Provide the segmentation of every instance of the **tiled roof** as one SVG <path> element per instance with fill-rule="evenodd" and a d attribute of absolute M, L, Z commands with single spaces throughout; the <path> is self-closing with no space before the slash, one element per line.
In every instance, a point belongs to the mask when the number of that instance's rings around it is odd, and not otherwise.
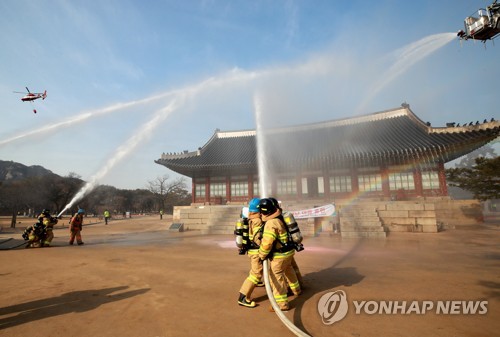
<path fill-rule="evenodd" d="M 277 171 L 288 168 L 301 169 L 319 169 L 325 167 L 369 166 L 384 163 L 388 165 L 398 165 L 410 162 L 448 162 L 472 151 L 497 138 L 500 134 L 500 121 L 493 121 L 467 126 L 433 127 L 418 118 L 410 109 L 408 105 L 404 104 L 401 108 L 381 112 L 357 117 L 269 130 L 264 133 L 264 147 L 267 159 Z M 257 159 L 256 130 L 222 132 L 217 130 L 209 141 L 199 151 L 176 154 L 163 154 L 157 163 L 179 173 L 190 177 L 237 169 L 256 173 Z"/>

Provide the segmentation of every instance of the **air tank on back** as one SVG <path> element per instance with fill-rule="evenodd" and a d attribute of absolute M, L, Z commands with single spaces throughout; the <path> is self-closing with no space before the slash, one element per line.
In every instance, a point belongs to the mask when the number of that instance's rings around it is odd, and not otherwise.
<path fill-rule="evenodd" d="M 283 213 L 283 218 L 285 222 L 285 223 L 288 227 L 291 237 L 294 243 L 299 244 L 302 242 L 303 238 L 297 223 L 292 213 L 287 211 Z"/>

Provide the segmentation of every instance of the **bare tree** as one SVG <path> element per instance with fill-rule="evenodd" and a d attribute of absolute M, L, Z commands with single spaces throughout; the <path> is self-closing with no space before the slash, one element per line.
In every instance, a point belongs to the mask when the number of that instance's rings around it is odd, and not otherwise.
<path fill-rule="evenodd" d="M 52 176 L 52 177 L 49 176 L 44 178 L 44 183 L 46 185 L 42 187 L 45 189 L 46 196 L 46 200 L 50 203 L 45 207 L 53 207 L 56 212 L 58 212 L 63 209 L 63 207 L 69 203 L 72 198 L 83 185 L 85 183 L 81 180 L 73 176 L 67 177 Z"/>
<path fill-rule="evenodd" d="M 31 216 L 37 216 L 42 209 L 49 209 L 53 212 L 59 211 L 67 205 L 85 183 L 78 174 L 71 172 L 65 177 L 58 176 L 49 171 L 42 174 L 27 174 L 25 168 L 21 165 L 19 169 L 19 174 L 14 175 L 19 179 L 0 180 L 0 214 L 12 216 L 12 226 L 16 226 L 17 214 L 27 214 Z M 146 213 L 161 211 L 171 212 L 174 205 L 186 205 L 190 204 L 191 196 L 182 177 L 171 181 L 167 175 L 149 182 L 149 189 L 123 190 L 104 185 L 98 186 L 69 209 L 70 213 L 79 208 L 84 208 L 89 213 L 102 214 L 105 209 L 115 212 L 121 213 L 126 211 Z"/>
<path fill-rule="evenodd" d="M 185 178 L 181 177 L 178 178 L 173 181 L 169 181 L 169 175 L 163 175 L 165 176 L 158 177 L 154 180 L 148 182 L 148 190 L 157 196 L 158 207 L 158 211 L 165 210 L 166 202 L 170 195 L 175 193 L 181 190 L 185 190 L 186 188 Z"/>
<path fill-rule="evenodd" d="M 20 209 L 24 208 L 25 205 L 23 197 L 24 184 L 20 181 L 16 181 L 11 183 L 5 184 L 2 185 L 0 191 L 0 206 L 5 209 L 9 211 L 12 216 L 11 221 L 11 228 L 15 228 L 17 220 L 17 214 Z"/>

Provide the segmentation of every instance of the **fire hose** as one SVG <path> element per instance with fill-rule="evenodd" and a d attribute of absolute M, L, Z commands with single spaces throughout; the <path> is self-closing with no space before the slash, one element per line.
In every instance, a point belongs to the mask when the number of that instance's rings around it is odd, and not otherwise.
<path fill-rule="evenodd" d="M 302 337 L 312 337 L 305 333 L 295 326 L 285 315 L 281 310 L 278 305 L 274 297 L 273 292 L 270 285 L 269 270 L 269 264 L 267 259 L 263 261 L 263 269 L 265 284 L 265 289 L 272 307 L 277 315 L 286 327 L 297 336 Z"/>

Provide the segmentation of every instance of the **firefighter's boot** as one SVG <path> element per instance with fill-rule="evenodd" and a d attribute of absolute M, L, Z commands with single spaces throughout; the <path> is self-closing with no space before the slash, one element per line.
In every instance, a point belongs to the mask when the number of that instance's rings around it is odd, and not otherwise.
<path fill-rule="evenodd" d="M 256 307 L 256 303 L 253 301 L 249 301 L 246 297 L 245 295 L 240 293 L 239 297 L 238 302 L 239 305 L 247 307 L 252 308 Z"/>

